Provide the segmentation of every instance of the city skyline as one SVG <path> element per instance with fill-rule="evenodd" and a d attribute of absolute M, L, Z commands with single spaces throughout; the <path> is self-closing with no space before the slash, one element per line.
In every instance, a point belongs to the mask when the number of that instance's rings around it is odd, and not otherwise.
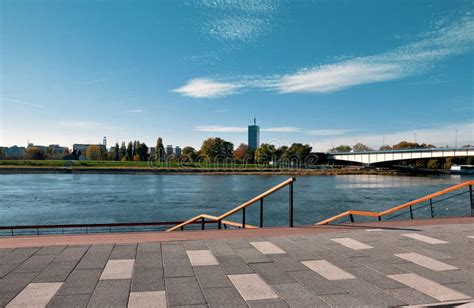
<path fill-rule="evenodd" d="M 118 140 L 140 140 L 152 146 L 160 135 L 166 144 L 189 145 L 198 148 L 207 137 L 220 137 L 237 145 L 247 141 L 247 127 L 256 113 L 261 127 L 260 142 L 286 145 L 296 142 L 309 144 L 317 151 L 326 151 L 334 145 L 362 143 L 375 148 L 404 140 L 441 146 L 473 144 L 473 65 L 474 19 L 470 1 L 415 2 L 385 3 L 375 6 L 368 2 L 329 3 L 325 2 L 253 1 L 237 1 L 131 2 L 127 1 L 111 4 L 98 1 L 79 2 L 69 5 L 54 1 L 2 2 L 2 57 L 0 105 L 1 119 L 0 145 L 48 144 L 94 143 L 107 135 L 111 144 Z"/>

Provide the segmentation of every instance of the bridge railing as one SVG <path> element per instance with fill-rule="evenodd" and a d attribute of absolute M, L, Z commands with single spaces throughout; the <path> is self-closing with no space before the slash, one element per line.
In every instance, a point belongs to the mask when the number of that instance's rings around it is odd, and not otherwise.
<path fill-rule="evenodd" d="M 317 225 L 322 225 L 337 221 L 347 217 L 349 217 L 350 223 L 355 221 L 355 216 L 369 217 L 376 218 L 381 221 L 383 216 L 386 216 L 394 213 L 398 214 L 389 217 L 388 219 L 392 219 L 407 214 L 404 212 L 400 212 L 404 209 L 408 209 L 411 220 L 414 219 L 414 212 L 422 208 L 427 208 L 429 205 L 430 211 L 430 216 L 434 218 L 434 213 L 433 206 L 444 201 L 466 194 L 469 194 L 470 205 L 471 209 L 471 215 L 474 216 L 474 202 L 472 188 L 474 184 L 474 180 L 469 180 L 425 196 L 408 202 L 391 208 L 384 211 L 377 212 L 373 211 L 351 210 L 342 213 L 317 223 Z M 436 198 L 462 189 L 467 187 L 469 190 L 462 191 L 454 195 L 449 196 L 443 199 L 432 201 Z M 428 204 L 422 205 L 423 202 L 429 202 Z M 415 208 L 416 205 L 420 205 L 419 206 Z"/>

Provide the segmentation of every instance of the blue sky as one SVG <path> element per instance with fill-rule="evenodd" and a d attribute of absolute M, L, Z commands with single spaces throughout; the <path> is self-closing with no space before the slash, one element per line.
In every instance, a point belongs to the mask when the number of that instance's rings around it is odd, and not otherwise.
<path fill-rule="evenodd" d="M 335 145 L 362 142 L 378 148 L 382 143 L 393 144 L 403 139 L 434 144 L 454 146 L 456 129 L 459 144 L 473 143 L 474 120 L 473 84 L 474 72 L 474 10 L 471 1 L 312 1 L 266 0 L 110 1 L 74 0 L 68 1 L 2 0 L 1 5 L 0 145 L 24 145 L 28 139 L 36 144 L 98 143 L 105 135 L 110 142 L 138 139 L 154 146 L 157 136 L 163 137 L 165 144 L 199 146 L 204 138 L 218 136 L 238 144 L 246 141 L 246 128 L 255 114 L 262 130 L 261 141 L 278 145 L 299 142 L 308 143 L 321 152 Z"/>

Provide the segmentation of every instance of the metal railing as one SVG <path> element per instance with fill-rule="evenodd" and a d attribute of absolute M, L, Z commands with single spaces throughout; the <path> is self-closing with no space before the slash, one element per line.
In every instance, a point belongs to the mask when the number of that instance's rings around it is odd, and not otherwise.
<path fill-rule="evenodd" d="M 433 206 L 435 204 L 468 193 L 470 194 L 470 198 L 471 216 L 474 216 L 474 203 L 472 186 L 474 185 L 474 180 L 469 180 L 425 196 L 380 212 L 369 211 L 351 210 L 347 211 L 317 223 L 317 225 L 324 225 L 339 220 L 348 216 L 351 223 L 354 222 L 354 216 L 375 217 L 381 222 L 382 217 L 399 211 L 408 208 L 410 214 L 410 218 L 414 220 L 414 211 L 429 206 L 430 208 L 430 213 L 431 217 L 434 217 Z M 433 201 L 433 199 L 461 189 L 468 186 L 468 190 L 440 200 Z M 414 209 L 414 206 L 428 201 L 429 203 Z M 391 219 L 406 214 L 402 213 L 397 215 L 393 216 L 387 219 Z"/>
<path fill-rule="evenodd" d="M 201 229 L 204 230 L 206 223 L 217 223 L 217 228 L 221 230 L 223 223 L 224 226 L 228 225 L 240 228 L 258 228 L 246 223 L 246 208 L 251 205 L 259 201 L 260 201 L 260 208 L 259 227 L 263 227 L 263 217 L 264 198 L 289 185 L 288 215 L 288 223 L 289 227 L 293 227 L 293 183 L 297 180 L 294 178 L 290 178 L 271 188 L 263 193 L 227 212 L 219 216 L 214 216 L 205 214 L 201 214 L 175 226 L 165 231 L 168 232 L 180 229 L 183 230 L 185 226 L 198 222 L 201 222 Z M 242 224 L 224 219 L 242 210 Z"/>

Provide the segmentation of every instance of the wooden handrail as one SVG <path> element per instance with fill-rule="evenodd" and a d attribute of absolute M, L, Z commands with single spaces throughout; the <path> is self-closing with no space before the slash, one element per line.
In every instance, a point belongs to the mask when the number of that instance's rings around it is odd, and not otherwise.
<path fill-rule="evenodd" d="M 322 225 L 327 224 L 347 216 L 358 215 L 356 216 L 375 217 L 381 217 L 403 209 L 409 207 L 410 207 L 429 200 L 446 194 L 460 189 L 465 187 L 474 185 L 474 180 L 469 180 L 464 182 L 463 182 L 436 192 L 414 200 L 408 202 L 391 208 L 387 210 L 379 212 L 369 211 L 350 210 L 337 215 L 317 223 L 317 225 Z"/>
<path fill-rule="evenodd" d="M 190 219 L 165 231 L 168 232 L 176 230 L 193 223 L 200 219 L 206 219 L 217 222 L 233 226 L 249 228 L 257 228 L 251 225 L 245 224 L 245 225 L 230 221 L 225 220 L 223 219 L 245 208 L 262 199 L 275 192 L 292 183 L 297 180 L 294 178 L 289 178 L 281 183 L 269 189 L 263 193 L 242 204 L 231 210 L 219 216 L 214 216 L 205 214 L 201 214 Z"/>

